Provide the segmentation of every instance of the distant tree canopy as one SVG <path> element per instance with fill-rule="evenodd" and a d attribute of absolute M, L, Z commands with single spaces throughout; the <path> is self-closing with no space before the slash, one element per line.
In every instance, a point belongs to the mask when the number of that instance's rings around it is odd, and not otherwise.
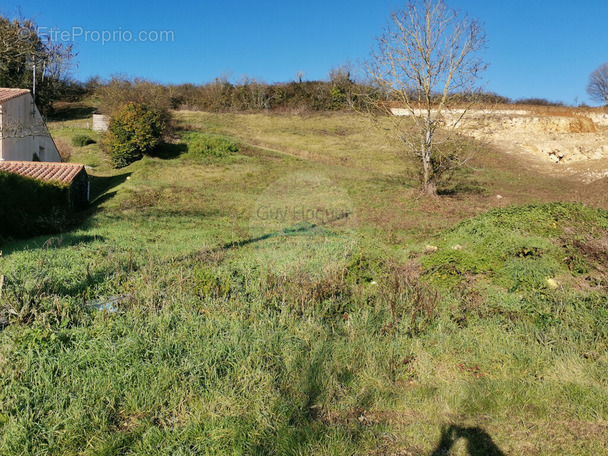
<path fill-rule="evenodd" d="M 71 82 L 62 93 L 62 100 L 71 101 L 88 97 L 92 98 L 103 114 L 112 115 L 116 110 L 129 103 L 144 103 L 161 112 L 168 126 L 171 109 L 199 110 L 217 112 L 278 111 L 310 111 L 317 112 L 346 110 L 359 107 L 364 100 L 381 95 L 368 81 L 355 79 L 350 65 L 341 65 L 331 69 L 326 80 L 302 81 L 297 80 L 286 82 L 268 83 L 257 79 L 244 76 L 238 81 L 232 82 L 225 76 L 217 78 L 212 82 L 200 84 L 185 83 L 181 84 L 163 84 L 141 78 L 131 78 L 120 75 L 112 76 L 110 80 L 104 80 L 98 76 L 93 77 L 84 82 Z M 478 103 L 489 105 L 506 104 L 518 104 L 540 106 L 565 106 L 560 102 L 555 102 L 540 98 L 512 99 L 492 92 L 450 93 L 451 100 L 455 103 L 470 104 L 473 99 Z M 381 96 L 382 100 L 397 104 L 399 103 L 398 95 L 388 93 Z M 441 93 L 432 93 L 432 103 L 440 101 Z"/>
<path fill-rule="evenodd" d="M 102 113 L 110 115 L 128 102 L 145 103 L 163 112 L 173 109 L 187 109 L 213 111 L 296 110 L 326 111 L 343 109 L 357 101 L 357 93 L 367 90 L 366 86 L 353 81 L 349 71 L 343 66 L 330 71 L 330 81 L 295 81 L 271 84 L 244 76 L 239 82 L 230 82 L 226 76 L 220 77 L 209 83 L 200 85 L 186 83 L 178 85 L 164 85 L 139 78 L 128 78 L 121 76 L 113 76 L 109 81 L 91 80 L 81 85 L 88 94 L 97 98 Z"/>
<path fill-rule="evenodd" d="M 32 19 L 9 19 L 0 15 L 0 87 L 32 89 L 34 81 L 34 72 L 36 79 L 36 103 L 44 114 L 51 109 L 53 101 L 61 96 L 69 82 L 65 79 L 70 62 L 74 56 L 72 46 L 51 42 L 50 37 L 43 37 L 38 34 L 38 27 Z"/>
<path fill-rule="evenodd" d="M 608 62 L 601 65 L 590 74 L 587 88 L 587 92 L 591 99 L 608 107 Z"/>

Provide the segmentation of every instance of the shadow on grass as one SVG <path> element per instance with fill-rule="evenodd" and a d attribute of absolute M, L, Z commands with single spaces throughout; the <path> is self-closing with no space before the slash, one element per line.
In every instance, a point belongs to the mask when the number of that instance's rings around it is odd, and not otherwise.
<path fill-rule="evenodd" d="M 95 207 L 99 206 L 100 202 L 99 200 L 103 198 L 106 202 L 108 198 L 108 195 L 113 196 L 116 192 L 109 193 L 109 191 L 121 184 L 124 183 L 131 174 L 130 172 L 112 176 L 89 176 L 90 182 L 90 206 Z"/>
<path fill-rule="evenodd" d="M 27 249 L 35 249 L 53 247 L 67 247 L 78 244 L 91 242 L 100 239 L 99 237 L 84 235 L 74 235 L 70 233 L 71 230 L 80 229 L 86 229 L 86 223 L 99 209 L 102 204 L 115 196 L 117 192 L 111 190 L 125 181 L 132 173 L 124 173 L 119 175 L 103 177 L 90 175 L 90 203 L 88 207 L 81 211 L 70 214 L 68 219 L 62 227 L 37 236 L 24 237 L 22 240 L 17 237 L 5 239 L 0 239 L 0 244 L 3 248 L 6 254 L 20 250 Z"/>
<path fill-rule="evenodd" d="M 103 241 L 106 239 L 102 236 L 80 235 L 82 234 L 77 235 L 70 233 L 59 233 L 39 236 L 35 238 L 21 239 L 23 240 L 14 239 L 5 246 L 3 246 L 3 255 L 9 255 L 12 253 L 26 249 L 30 250 L 39 249 L 56 249 L 69 247 L 81 244 L 90 243 L 96 241 Z"/>
<path fill-rule="evenodd" d="M 150 155 L 152 157 L 167 160 L 174 159 L 178 157 L 182 154 L 187 152 L 188 150 L 187 144 L 183 143 L 176 143 L 178 144 L 170 143 L 163 143 L 156 148 Z"/>
<path fill-rule="evenodd" d="M 493 441 L 490 435 L 482 429 L 477 427 L 464 427 L 453 425 L 445 426 L 442 430 L 440 442 L 430 456 L 449 456 L 452 448 L 459 439 L 464 439 L 466 443 L 467 454 L 470 456 L 507 456 L 497 446 Z"/>
<path fill-rule="evenodd" d="M 48 119 L 52 121 L 62 121 L 79 120 L 83 120 L 87 119 L 92 121 L 92 115 L 95 113 L 97 108 L 88 106 L 81 106 L 68 105 L 64 106 L 56 107 L 54 111 L 48 115 Z"/>
<path fill-rule="evenodd" d="M 309 223 L 302 223 L 293 226 L 284 228 L 284 229 L 264 234 L 260 236 L 250 238 L 238 241 L 233 241 L 225 244 L 218 250 L 227 250 L 233 248 L 238 248 L 275 237 L 287 236 L 314 235 L 319 235 L 315 231 L 319 229 L 323 230 L 322 235 L 325 236 L 332 233 L 322 226 L 323 224 L 318 225 Z M 334 220 L 341 220 L 348 217 L 348 215 L 342 217 L 338 217 Z"/>
<path fill-rule="evenodd" d="M 299 367 L 298 371 L 300 376 L 296 381 L 297 387 L 282 397 L 282 409 L 290 416 L 284 421 L 263 441 L 253 447 L 251 454 L 319 454 L 310 452 L 311 448 L 324 443 L 331 444 L 331 440 L 339 433 L 341 437 L 347 436 L 345 446 L 357 446 L 357 442 L 362 436 L 357 430 L 358 425 L 352 426 L 345 424 L 331 424 L 322 420 L 319 413 L 321 409 L 318 403 L 323 393 L 327 365 L 332 355 L 332 347 L 326 341 L 313 352 L 299 355 L 297 363 Z"/>
<path fill-rule="evenodd" d="M 439 196 L 449 196 L 472 195 L 484 195 L 487 193 L 487 189 L 480 184 L 476 182 L 468 182 L 466 183 L 457 183 L 453 185 L 440 187 L 437 192 Z"/>

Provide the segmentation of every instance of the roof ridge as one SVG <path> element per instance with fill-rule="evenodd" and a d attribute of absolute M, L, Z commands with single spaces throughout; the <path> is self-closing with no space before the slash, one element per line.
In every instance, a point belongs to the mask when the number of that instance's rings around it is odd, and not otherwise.
<path fill-rule="evenodd" d="M 86 169 L 85 164 L 72 163 L 50 162 L 13 161 L 0 161 L 0 171 L 15 173 L 24 176 L 47 181 L 59 181 L 65 183 L 69 183 L 81 172 Z"/>
<path fill-rule="evenodd" d="M 29 89 L 11 88 L 0 88 L 0 104 L 31 92 Z"/>
<path fill-rule="evenodd" d="M 2 160 L 4 161 L 0 161 L 0 163 L 14 163 L 33 164 L 48 165 L 71 166 L 87 166 L 84 164 L 79 163 L 63 162 L 48 162 L 36 161 L 16 160 Z"/>

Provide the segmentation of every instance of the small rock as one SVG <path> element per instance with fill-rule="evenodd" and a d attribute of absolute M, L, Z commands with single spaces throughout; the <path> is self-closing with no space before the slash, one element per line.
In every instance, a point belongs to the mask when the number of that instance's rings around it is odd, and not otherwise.
<path fill-rule="evenodd" d="M 497 195 L 496 196 L 497 199 L 502 199 L 503 197 L 499 194 Z"/>
<path fill-rule="evenodd" d="M 557 289 L 559 286 L 558 282 L 554 279 L 552 278 L 548 278 L 546 281 L 549 288 L 553 289 Z"/>
<path fill-rule="evenodd" d="M 458 250 L 456 251 L 462 250 L 462 246 L 459 244 L 452 246 L 453 251 L 454 250 Z"/>
<path fill-rule="evenodd" d="M 425 252 L 434 252 L 438 250 L 438 247 L 436 246 L 430 245 L 426 245 L 425 250 Z"/>

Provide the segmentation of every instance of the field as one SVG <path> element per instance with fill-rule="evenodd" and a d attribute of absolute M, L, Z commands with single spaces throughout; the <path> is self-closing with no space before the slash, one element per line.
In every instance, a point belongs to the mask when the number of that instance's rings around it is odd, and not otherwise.
<path fill-rule="evenodd" d="M 152 156 L 121 170 L 112 170 L 99 147 L 99 137 L 87 130 L 87 119 L 55 120 L 49 125 L 56 140 L 71 151 L 71 161 L 90 164 L 94 202 L 69 232 L 23 240 L 10 240 L 2 245 L 0 335 L 0 455 L 26 454 L 97 455 L 133 454 L 424 455 L 597 455 L 608 451 L 608 199 L 605 178 L 586 184 L 578 173 L 548 172 L 532 158 L 503 152 L 495 143 L 461 138 L 472 160 L 442 187 L 439 199 L 420 197 L 413 162 L 399 158 L 398 149 L 360 117 L 348 114 L 217 114 L 177 111 L 175 139 Z M 98 142 L 82 147 L 68 146 L 71 137 L 85 132 Z"/>

